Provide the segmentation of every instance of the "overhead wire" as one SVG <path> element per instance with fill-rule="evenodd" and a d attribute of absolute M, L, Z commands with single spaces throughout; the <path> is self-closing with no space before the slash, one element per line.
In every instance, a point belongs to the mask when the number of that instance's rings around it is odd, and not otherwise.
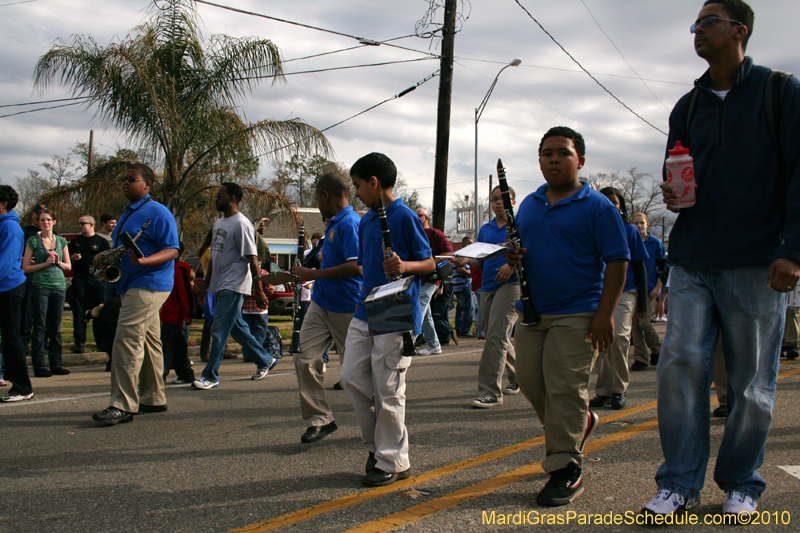
<path fill-rule="evenodd" d="M 630 69 L 643 84 L 650 94 L 669 112 L 670 110 L 667 106 L 650 88 L 644 80 L 627 60 L 621 51 L 602 27 L 584 0 L 580 0 L 599 29 L 617 51 L 622 59 Z"/>
<path fill-rule="evenodd" d="M 347 66 L 326 68 L 284 73 L 283 76 L 290 76 L 294 75 L 325 72 L 358 68 L 389 65 L 405 63 L 410 63 L 422 61 L 429 61 L 434 59 L 432 58 L 416 58 L 418 59 L 402 60 L 367 64 L 353 65 Z M 271 75 L 263 75 L 261 76 L 243 77 L 239 80 L 250 80 L 274 77 Z"/>
<path fill-rule="evenodd" d="M 15 5 L 29 3 L 39 1 L 37 0 L 23 0 L 21 1 L 4 4 L 0 4 L 0 7 L 12 6 Z"/>
<path fill-rule="evenodd" d="M 83 102 L 72 102 L 74 103 L 69 103 L 55 106 L 40 108 L 13 113 L 4 115 L 0 115 L 0 118 L 5 118 L 44 110 L 55 109 L 60 108 L 77 105 L 81 104 Z"/>
<path fill-rule="evenodd" d="M 520 7 L 540 28 L 558 47 L 596 83 L 606 92 L 619 103 L 634 115 L 654 129 L 667 137 L 667 133 L 659 128 L 637 113 L 615 95 L 607 88 L 594 76 L 573 56 L 562 46 L 526 8 L 521 4 L 520 0 L 514 0 Z"/>
<path fill-rule="evenodd" d="M 327 29 L 276 17 L 216 3 L 205 0 L 195 0 L 195 2 L 239 13 L 293 25 L 344 37 L 356 40 L 363 44 L 375 46 L 385 44 L 388 46 L 439 58 L 439 55 L 393 44 L 386 41 L 381 42 L 376 40 Z"/>
<path fill-rule="evenodd" d="M 60 99 L 46 100 L 34 102 L 30 102 L 14 104 L 10 104 L 0 105 L 0 108 L 13 107 L 25 106 L 32 105 L 38 105 L 40 104 L 79 100 L 90 98 L 88 97 L 72 97 L 70 98 L 64 98 Z"/>

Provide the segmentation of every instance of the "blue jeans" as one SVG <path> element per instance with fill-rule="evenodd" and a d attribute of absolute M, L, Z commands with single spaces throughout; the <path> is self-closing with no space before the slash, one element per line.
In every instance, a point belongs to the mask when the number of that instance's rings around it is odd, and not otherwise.
<path fill-rule="evenodd" d="M 251 333 L 258 343 L 269 353 L 270 345 L 268 338 L 268 314 L 247 314 L 243 313 L 242 316 L 243 320 L 247 323 Z"/>
<path fill-rule="evenodd" d="M 712 271 L 691 270 L 677 266 L 672 270 L 670 293 L 670 319 L 658 366 L 658 415 L 661 443 L 665 461 L 656 474 L 657 487 L 674 491 L 688 498 L 697 497 L 702 489 L 709 456 L 709 392 L 713 377 L 715 346 L 720 330 L 725 348 L 725 364 L 728 375 L 726 428 L 717 458 L 714 479 L 723 492 L 735 490 L 758 499 L 765 488 L 765 480 L 755 471 L 763 462 L 766 440 L 771 423 L 786 305 L 786 296 L 766 288 L 769 268 L 765 267 Z"/>
<path fill-rule="evenodd" d="M 457 304 L 456 308 L 455 325 L 456 332 L 460 336 L 469 334 L 472 327 L 474 310 L 473 308 L 472 291 L 466 288 L 461 291 L 455 293 Z"/>
<path fill-rule="evenodd" d="M 259 369 L 271 366 L 274 359 L 254 337 L 247 324 L 243 319 L 241 310 L 245 295 L 228 290 L 223 290 L 216 293 L 216 307 L 211 332 L 212 342 L 209 360 L 201 376 L 212 382 L 219 381 L 219 370 L 229 334 L 241 345 L 243 354 L 256 364 Z"/>
<path fill-rule="evenodd" d="M 431 298 L 439 287 L 432 283 L 423 283 L 421 286 L 419 296 L 420 308 L 422 316 L 422 331 L 427 345 L 433 348 L 439 346 L 439 341 L 435 329 L 432 313 L 430 307 Z"/>
<path fill-rule="evenodd" d="M 50 341 L 47 347 L 50 369 L 60 368 L 62 364 L 62 349 L 61 324 L 66 291 L 62 290 L 39 288 L 34 286 L 31 301 L 32 307 L 33 328 L 31 346 L 32 362 L 34 370 L 46 370 L 45 355 L 45 337 Z"/>
<path fill-rule="evenodd" d="M 482 326 L 482 317 L 480 301 L 479 291 L 475 292 L 472 292 L 473 305 L 475 316 L 475 321 L 477 328 L 477 337 L 484 337 L 484 332 Z"/>

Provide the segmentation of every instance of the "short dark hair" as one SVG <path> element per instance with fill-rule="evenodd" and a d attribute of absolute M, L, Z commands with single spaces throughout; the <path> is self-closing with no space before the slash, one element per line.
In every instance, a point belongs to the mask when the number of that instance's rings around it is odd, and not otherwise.
<path fill-rule="evenodd" d="M 389 189 L 393 188 L 396 182 L 397 174 L 397 170 L 395 165 L 391 159 L 382 153 L 373 152 L 364 156 L 354 163 L 350 170 L 350 175 L 366 181 L 372 176 L 376 177 L 384 189 Z"/>
<path fill-rule="evenodd" d="M 14 209 L 18 202 L 19 198 L 18 194 L 12 186 L 6 185 L 0 185 L 0 202 L 6 202 L 6 211 L 10 211 Z"/>
<path fill-rule="evenodd" d="M 115 220 L 118 218 L 108 213 L 103 213 L 100 218 L 101 224 L 105 224 L 111 220 Z"/>
<path fill-rule="evenodd" d="M 510 199 L 515 200 L 516 195 L 515 194 L 515 190 L 510 185 L 509 188 Z M 495 190 L 500 189 L 500 185 L 496 185 L 489 193 L 493 193 Z"/>
<path fill-rule="evenodd" d="M 348 197 L 350 190 L 350 183 L 346 176 L 343 175 L 339 172 L 327 172 L 318 181 L 316 187 L 317 192 L 326 191 L 333 196 L 340 197 Z"/>
<path fill-rule="evenodd" d="M 237 184 L 232 182 L 224 182 L 220 185 L 225 187 L 227 194 L 235 199 L 237 204 L 241 203 L 243 196 L 243 191 L 241 187 Z"/>
<path fill-rule="evenodd" d="M 311 238 L 312 240 L 316 238 L 317 239 L 321 239 L 323 235 L 323 234 L 319 232 L 316 232 L 312 234 Z"/>
<path fill-rule="evenodd" d="M 585 156 L 585 143 L 581 134 L 568 127 L 560 126 L 549 128 L 542 138 L 539 145 L 538 152 L 541 155 L 543 143 L 550 137 L 559 136 L 572 139 L 578 156 L 583 157 Z"/>
<path fill-rule="evenodd" d="M 754 11 L 747 3 L 742 0 L 706 0 L 704 6 L 711 4 L 721 4 L 731 19 L 741 22 L 748 30 L 742 42 L 743 50 L 745 50 L 748 42 L 753 32 L 754 16 Z"/>
<path fill-rule="evenodd" d="M 148 166 L 142 163 L 131 163 L 125 170 L 134 170 L 138 172 L 142 178 L 146 181 L 150 181 L 152 185 L 155 181 L 155 176 L 153 170 Z"/>
<path fill-rule="evenodd" d="M 629 221 L 627 208 L 624 196 L 620 190 L 614 187 L 605 187 L 598 192 L 606 196 L 615 195 L 618 199 L 620 203 L 620 207 L 622 218 L 627 224 Z"/>

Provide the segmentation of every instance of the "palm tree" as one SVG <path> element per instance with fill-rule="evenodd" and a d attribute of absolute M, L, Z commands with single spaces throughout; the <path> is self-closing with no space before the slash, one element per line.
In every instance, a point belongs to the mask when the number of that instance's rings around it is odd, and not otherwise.
<path fill-rule="evenodd" d="M 203 196 L 207 199 L 211 189 L 224 178 L 229 180 L 239 171 L 254 173 L 258 163 L 253 153 L 264 152 L 276 160 L 296 154 L 331 153 L 330 146 L 322 133 L 299 119 L 281 121 L 268 119 L 252 123 L 245 122 L 236 112 L 236 102 L 254 89 L 260 78 L 272 78 L 273 84 L 284 80 L 280 51 L 272 41 L 255 38 L 234 38 L 220 34 L 205 42 L 198 29 L 196 12 L 191 0 L 153 1 L 150 10 L 150 18 L 119 42 L 101 47 L 89 36 L 73 36 L 69 45 L 62 40 L 38 60 L 34 74 L 34 85 L 43 91 L 53 83 L 67 87 L 75 97 L 87 97 L 86 108 L 94 107 L 103 124 L 128 133 L 130 144 L 141 150 L 162 169 L 162 180 L 152 193 L 173 212 L 180 227 L 184 218 Z M 90 200 L 110 191 L 108 180 L 117 177 L 108 168 L 53 192 L 49 200 L 73 207 L 76 202 L 84 208 Z M 276 207 L 292 208 L 288 199 L 248 186 L 248 202 L 266 210 Z"/>

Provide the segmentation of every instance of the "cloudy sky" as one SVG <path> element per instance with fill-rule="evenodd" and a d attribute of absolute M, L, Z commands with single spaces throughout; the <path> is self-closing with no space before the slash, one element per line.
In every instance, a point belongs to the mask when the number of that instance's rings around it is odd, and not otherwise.
<path fill-rule="evenodd" d="M 514 58 L 522 59 L 520 67 L 505 69 L 479 123 L 479 161 L 480 193 L 484 196 L 498 156 L 503 159 L 510 183 L 522 197 L 544 183 L 535 156 L 540 137 L 551 125 L 567 125 L 581 132 L 587 140 L 587 163 L 583 174 L 606 173 L 636 167 L 647 174 L 660 172 L 666 135 L 669 111 L 707 66 L 694 52 L 689 28 L 703 4 L 695 0 L 563 0 L 556 2 L 501 0 L 475 0 L 459 6 L 465 18 L 456 37 L 447 198 L 473 192 L 475 127 L 474 112 L 500 69 Z M 428 13 L 428 0 L 217 0 L 222 4 L 349 35 L 400 45 L 411 50 L 385 46 L 366 46 L 310 59 L 295 59 L 360 45 L 351 38 L 199 4 L 198 9 L 204 36 L 223 33 L 236 37 L 255 36 L 271 39 L 282 51 L 288 75 L 284 84 L 263 83 L 250 98 L 241 102 L 241 112 L 249 121 L 300 117 L 320 130 L 358 113 L 422 81 L 439 69 L 438 59 L 424 60 L 427 52 L 440 53 L 439 43 L 413 36 L 417 25 Z M 90 35 L 101 45 L 126 35 L 146 18 L 149 0 L 33 0 L 0 0 L 0 101 L 1 106 L 70 96 L 56 86 L 43 93 L 33 89 L 31 77 L 37 59 L 59 39 L 69 40 L 72 35 Z M 338 160 L 349 165 L 366 152 L 380 151 L 390 156 L 426 206 L 432 203 L 438 85 L 437 76 L 400 99 L 396 99 L 326 132 Z M 92 128 L 98 151 L 109 152 L 128 146 L 125 132 L 103 129 L 93 110 L 73 106 L 0 118 L 0 181 L 9 184 L 55 154 L 66 154 L 76 142 L 86 142 Z M 758 63 L 800 74 L 797 25 L 800 9 L 797 0 L 751 0 L 757 19 L 747 53 Z M 519 4 L 525 7 L 557 41 L 605 87 L 652 126 L 625 109 L 586 74 L 540 29 Z M 47 105 L 0 108 L 2 115 Z M 393 62 L 387 65 L 342 69 L 351 66 Z M 272 171 L 265 160 L 260 171 L 265 176 Z M 437 11 L 435 21 L 442 21 L 443 10 Z"/>

